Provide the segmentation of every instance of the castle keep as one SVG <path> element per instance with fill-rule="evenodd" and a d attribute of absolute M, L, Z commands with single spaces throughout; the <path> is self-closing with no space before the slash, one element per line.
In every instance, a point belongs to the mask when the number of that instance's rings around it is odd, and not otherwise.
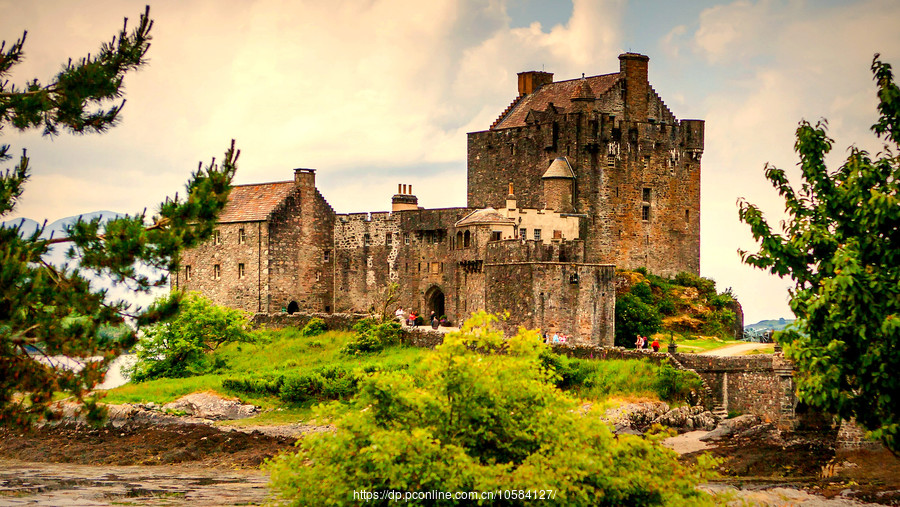
<path fill-rule="evenodd" d="M 315 170 L 295 168 L 293 181 L 234 186 L 212 240 L 183 254 L 181 271 L 171 274 L 174 288 L 201 291 L 217 303 L 253 312 L 366 312 L 392 281 L 399 285 L 400 304 L 427 316 L 433 311 L 456 323 L 477 309 L 511 313 L 504 325 L 511 331 L 520 326 L 568 333 L 580 341 L 612 346 L 614 333 L 614 268 L 646 268 L 663 276 L 685 271 L 699 274 L 700 172 L 704 127 L 702 120 L 677 120 L 648 82 L 648 56 L 630 53 L 621 55 L 618 73 L 554 82 L 552 73 L 534 71 L 519 73 L 518 95 L 487 131 L 468 133 L 468 180 L 466 208 L 421 209 L 410 185 L 399 184 L 389 212 L 338 214 L 315 187 Z"/>

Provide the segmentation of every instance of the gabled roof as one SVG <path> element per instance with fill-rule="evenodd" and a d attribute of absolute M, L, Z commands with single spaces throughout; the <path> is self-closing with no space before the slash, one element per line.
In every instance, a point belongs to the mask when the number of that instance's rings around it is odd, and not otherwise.
<path fill-rule="evenodd" d="M 222 223 L 254 221 L 264 221 L 275 208 L 297 187 L 294 181 L 242 185 L 235 185 L 230 192 L 228 201 L 217 222 Z"/>
<path fill-rule="evenodd" d="M 531 94 L 523 97 L 516 103 L 514 108 L 500 121 L 491 129 L 500 129 L 524 126 L 526 117 L 531 110 L 545 111 L 552 102 L 556 108 L 569 106 L 572 97 L 578 97 L 588 90 L 592 93 L 594 97 L 598 97 L 609 91 L 620 79 L 620 73 L 608 74 L 546 84 Z"/>
<path fill-rule="evenodd" d="M 575 177 L 574 173 L 568 160 L 566 157 L 559 157 L 552 162 L 547 171 L 543 174 L 542 179 L 555 178 L 569 178 L 574 179 Z"/>
<path fill-rule="evenodd" d="M 493 208 L 488 206 L 487 208 L 476 210 L 472 212 L 460 220 L 456 222 L 455 226 L 488 225 L 496 224 L 505 225 L 515 225 L 515 221 L 502 215 Z"/>

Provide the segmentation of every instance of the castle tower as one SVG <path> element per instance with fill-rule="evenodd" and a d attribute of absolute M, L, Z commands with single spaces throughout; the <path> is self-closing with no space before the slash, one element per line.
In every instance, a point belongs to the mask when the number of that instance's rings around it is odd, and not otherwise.
<path fill-rule="evenodd" d="M 575 176 L 567 157 L 561 157 L 555 159 L 542 177 L 545 206 L 548 209 L 564 213 L 570 213 L 574 211 L 573 202 L 573 187 Z"/>

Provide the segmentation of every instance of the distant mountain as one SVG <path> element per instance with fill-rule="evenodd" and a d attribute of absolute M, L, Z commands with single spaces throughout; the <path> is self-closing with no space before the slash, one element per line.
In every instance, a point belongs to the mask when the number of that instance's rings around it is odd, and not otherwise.
<path fill-rule="evenodd" d="M 782 318 L 775 320 L 763 320 L 757 323 L 750 325 L 744 327 L 745 331 L 757 331 L 773 329 L 774 330 L 781 330 L 790 324 L 794 322 L 794 319 L 789 319 Z"/>
<path fill-rule="evenodd" d="M 107 300 L 112 301 L 120 299 L 145 307 L 157 296 L 166 291 L 166 287 L 154 290 L 151 294 L 136 294 L 124 286 L 114 284 L 111 279 L 101 276 L 93 276 L 91 272 L 82 272 L 91 282 L 92 287 L 96 289 L 108 288 Z M 104 210 L 63 218 L 48 224 L 41 235 L 42 238 L 61 237 L 65 235 L 65 227 L 80 220 L 89 221 L 99 217 L 104 222 L 122 215 L 116 212 Z M 44 223 L 27 218 L 17 218 L 0 223 L 2 228 L 20 227 L 20 235 L 29 236 Z M 70 246 L 66 244 L 51 245 L 45 260 L 56 267 L 67 263 L 78 262 L 67 260 L 65 254 Z M 152 279 L 160 276 L 162 272 L 149 268 L 141 271 Z"/>

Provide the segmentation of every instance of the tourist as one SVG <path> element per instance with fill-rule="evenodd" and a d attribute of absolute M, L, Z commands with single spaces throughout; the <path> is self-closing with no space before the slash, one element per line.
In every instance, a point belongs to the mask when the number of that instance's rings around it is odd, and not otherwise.
<path fill-rule="evenodd" d="M 643 339 L 641 335 L 637 335 L 637 338 L 635 344 L 637 350 L 641 350 L 643 347 Z"/>
<path fill-rule="evenodd" d="M 552 339 L 552 343 L 556 344 L 560 342 L 559 334 L 555 332 L 553 335 Z"/>
<path fill-rule="evenodd" d="M 564 343 L 563 344 L 567 343 L 568 337 L 566 334 L 562 333 L 560 335 L 560 343 Z"/>
<path fill-rule="evenodd" d="M 652 349 L 653 347 L 654 352 L 658 352 L 660 348 L 660 344 L 657 338 L 654 338 L 653 342 L 651 343 Z"/>
<path fill-rule="evenodd" d="M 402 307 L 398 307 L 396 311 L 395 312 L 395 317 L 401 324 L 404 322 L 405 318 L 405 313 Z"/>
<path fill-rule="evenodd" d="M 432 312 L 431 321 L 431 327 L 436 330 L 438 329 L 440 324 L 438 319 L 434 313 L 435 312 Z"/>

